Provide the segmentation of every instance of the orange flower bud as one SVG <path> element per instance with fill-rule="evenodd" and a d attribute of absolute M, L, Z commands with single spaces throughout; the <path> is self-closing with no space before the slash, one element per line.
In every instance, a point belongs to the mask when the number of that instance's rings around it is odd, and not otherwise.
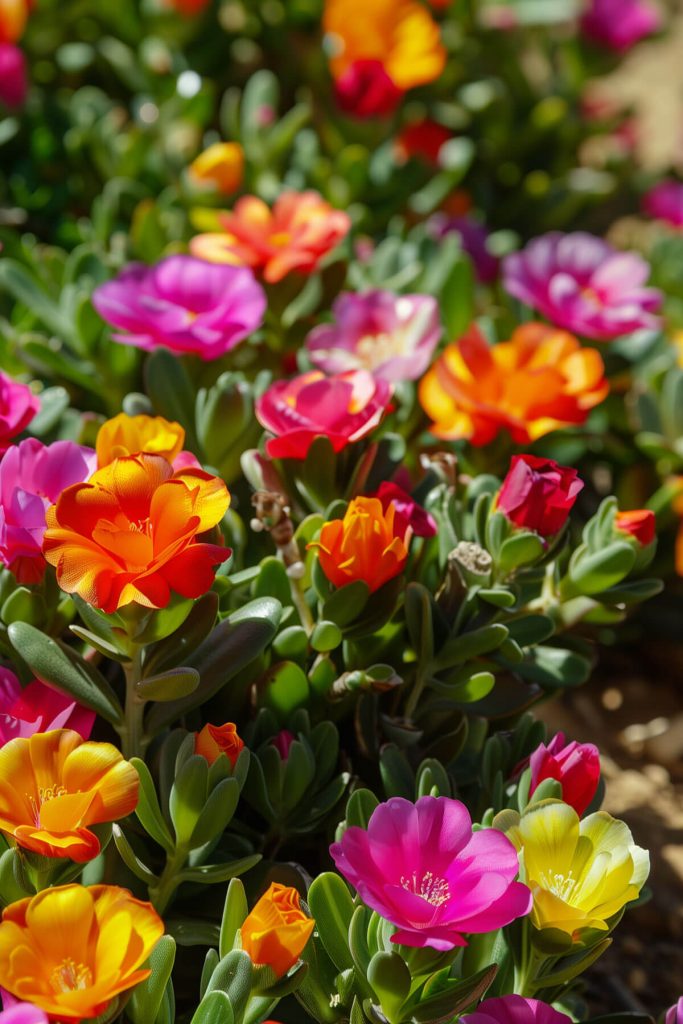
<path fill-rule="evenodd" d="M 221 726 L 215 726 L 211 724 L 206 724 L 201 731 L 195 734 L 195 753 L 204 757 L 210 764 L 214 763 L 221 753 L 226 754 L 233 768 L 245 744 L 237 733 L 237 729 L 235 723 L 227 723 Z"/>
<path fill-rule="evenodd" d="M 223 195 L 229 195 L 237 191 L 242 183 L 244 171 L 244 151 L 238 143 L 230 142 L 219 142 L 210 146 L 199 155 L 191 164 L 188 169 L 189 176 L 193 183 L 199 186 L 209 186 L 215 189 Z"/>
<path fill-rule="evenodd" d="M 254 965 L 268 965 L 279 978 L 286 974 L 299 958 L 315 926 L 315 922 L 302 911 L 298 890 L 274 882 L 256 904 L 241 927 L 242 947 L 249 955 Z"/>
<path fill-rule="evenodd" d="M 339 519 L 324 523 L 319 540 L 307 546 L 318 549 L 319 561 L 325 575 L 335 586 L 340 587 L 357 580 L 363 580 L 373 592 L 401 572 L 406 562 L 412 530 L 404 518 L 397 511 L 392 501 L 385 511 L 380 500 L 376 498 L 358 497 L 350 502 L 343 520 Z"/>

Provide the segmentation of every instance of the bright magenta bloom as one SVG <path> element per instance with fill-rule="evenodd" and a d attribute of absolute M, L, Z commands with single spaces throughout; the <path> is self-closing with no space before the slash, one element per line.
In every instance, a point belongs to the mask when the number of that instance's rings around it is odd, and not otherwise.
<path fill-rule="evenodd" d="M 26 60 L 21 49 L 12 43 L 0 42 L 0 103 L 10 108 L 17 108 L 22 106 L 25 100 L 28 89 L 28 80 L 26 64 Z"/>
<path fill-rule="evenodd" d="M 678 1001 L 667 1010 L 665 1017 L 665 1024 L 683 1024 L 683 995 Z"/>
<path fill-rule="evenodd" d="M 257 400 L 255 410 L 257 418 L 264 428 L 276 436 L 265 444 L 267 452 L 273 458 L 304 459 L 314 439 L 322 435 L 327 436 L 336 452 L 363 438 L 378 426 L 390 401 L 392 389 L 388 381 L 375 379 L 368 371 L 359 370 L 328 377 L 318 370 L 303 374 L 291 380 L 277 381 Z"/>
<path fill-rule="evenodd" d="M 0 1024 L 49 1024 L 48 1018 L 44 1012 L 38 1008 L 28 1003 L 14 1001 L 16 1000 L 6 992 L 2 1000 L 5 1006 L 4 1012 L 0 1012 Z"/>
<path fill-rule="evenodd" d="M 13 438 L 27 427 L 40 408 L 40 403 L 29 387 L 14 380 L 5 373 L 0 372 L 0 455 L 7 450 Z"/>
<path fill-rule="evenodd" d="M 647 0 L 591 0 L 580 22 L 584 34 L 593 40 L 619 53 L 623 53 L 644 38 L 657 31 L 661 24 L 661 18 L 657 9 Z"/>
<path fill-rule="evenodd" d="M 447 950 L 467 944 L 462 935 L 493 931 L 528 913 L 532 905 L 531 891 L 516 880 L 518 863 L 514 845 L 502 834 L 488 828 L 473 833 L 469 812 L 462 802 L 450 798 L 425 796 L 414 804 L 402 798 L 393 798 L 377 807 L 371 816 L 367 831 L 355 826 L 347 829 L 340 842 L 333 844 L 330 851 L 338 869 L 357 890 L 364 903 L 398 927 L 391 941 L 411 946 Z"/>
<path fill-rule="evenodd" d="M 571 1024 L 571 1018 L 555 1009 L 545 1002 L 512 994 L 505 996 L 487 999 L 482 1002 L 473 1013 L 465 1015 L 461 1019 L 464 1024 Z"/>
<path fill-rule="evenodd" d="M 664 221 L 676 228 L 683 229 L 683 183 L 671 179 L 660 182 L 646 193 L 643 199 L 643 209 L 646 214 L 655 219 Z"/>
<path fill-rule="evenodd" d="M 540 744 L 530 758 L 531 777 L 530 796 L 534 793 L 540 783 L 546 779 L 555 779 L 561 783 L 563 801 L 573 807 L 577 814 L 582 815 L 590 804 L 597 790 L 600 777 L 600 761 L 598 748 L 592 744 L 582 744 L 575 741 L 566 744 L 564 734 L 560 732 L 556 734 L 548 744 Z"/>
<path fill-rule="evenodd" d="M 15 674 L 10 669 L 0 668 L 0 746 L 17 737 L 28 738 L 36 733 L 67 728 L 79 733 L 85 741 L 89 739 L 96 716 L 94 712 L 80 705 L 69 697 L 36 680 L 22 688 Z"/>

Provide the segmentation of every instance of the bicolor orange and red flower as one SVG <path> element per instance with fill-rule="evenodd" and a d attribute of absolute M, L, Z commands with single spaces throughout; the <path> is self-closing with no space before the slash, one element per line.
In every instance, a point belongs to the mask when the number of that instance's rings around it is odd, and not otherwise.
<path fill-rule="evenodd" d="M 85 886 L 74 884 L 44 890 L 33 897 L 14 902 L 3 911 L 0 927 L 0 985 L 12 995 L 46 1012 L 51 1021 L 73 1024 L 101 1016 L 116 996 L 148 978 L 150 970 L 140 969 L 165 931 L 163 922 L 150 904 L 136 899 L 125 889 L 107 885 Z"/>
<path fill-rule="evenodd" d="M 585 421 L 590 410 L 605 398 L 609 389 L 601 356 L 595 349 L 582 347 L 574 335 L 540 323 L 528 323 L 515 330 L 510 340 L 491 347 L 475 325 L 459 341 L 448 346 L 420 383 L 420 403 L 433 421 L 432 433 L 443 439 L 466 439 L 478 446 L 489 443 L 502 431 L 507 432 L 516 444 L 527 444 L 556 429 Z"/>
<path fill-rule="evenodd" d="M 131 416 L 121 413 L 106 421 L 99 429 L 96 440 L 97 465 L 100 469 L 118 458 L 144 453 L 162 456 L 169 462 L 173 463 L 182 450 L 185 438 L 185 430 L 179 423 L 162 418 L 145 415 Z"/>
<path fill-rule="evenodd" d="M 120 819 L 131 813 L 137 805 L 139 784 L 138 774 L 113 744 L 84 741 L 79 733 L 68 729 L 59 729 L 25 738 L 15 738 L 0 749 L 0 830 L 13 838 L 19 846 L 47 857 L 67 857 L 76 862 L 87 862 L 100 853 L 100 842 L 89 826 Z"/>
<path fill-rule="evenodd" d="M 641 546 L 647 546 L 655 540 L 656 532 L 656 518 L 653 511 L 648 509 L 636 509 L 634 510 L 621 510 L 617 511 L 614 524 L 616 530 L 631 537 Z"/>
<path fill-rule="evenodd" d="M 230 549 L 202 541 L 200 536 L 218 525 L 230 504 L 230 495 L 222 480 L 194 467 L 175 472 L 168 460 L 158 455 L 144 454 L 119 458 L 96 472 L 87 482 L 67 488 L 47 511 L 43 550 L 47 561 L 56 567 L 58 584 L 68 593 L 77 593 L 83 600 L 110 613 L 132 602 L 148 608 L 163 608 L 169 603 L 172 591 L 186 598 L 198 598 L 214 584 L 215 567 L 229 557 Z"/>
<path fill-rule="evenodd" d="M 398 512 L 392 501 L 385 510 L 380 498 L 358 497 L 350 502 L 343 519 L 328 521 L 323 526 L 318 539 L 307 546 L 317 549 L 320 565 L 327 578 L 338 588 L 361 579 L 373 592 L 401 572 L 408 558 L 408 546 L 413 532 L 406 518 Z"/>
<path fill-rule="evenodd" d="M 350 217 L 343 211 L 335 209 L 314 191 L 287 191 L 282 193 L 270 209 L 261 198 L 251 195 L 238 199 L 232 212 L 221 212 L 216 216 L 223 232 L 197 235 L 189 244 L 193 256 L 212 262 L 248 266 L 261 274 L 267 283 L 276 283 L 293 271 L 305 274 L 313 272 L 324 257 L 344 239 L 351 226 Z"/>
<path fill-rule="evenodd" d="M 278 977 L 282 977 L 297 962 L 315 926 L 314 920 L 306 915 L 301 908 L 299 895 L 296 889 L 273 882 L 269 888 L 256 904 L 243 923 L 241 930 L 242 947 L 249 955 L 253 963 L 270 967 Z"/>
<path fill-rule="evenodd" d="M 215 726 L 207 723 L 195 736 L 195 753 L 204 757 L 210 764 L 214 763 L 221 754 L 225 754 L 233 767 L 245 745 L 243 740 L 238 736 L 236 724 L 232 723 L 226 723 L 221 726 Z"/>
<path fill-rule="evenodd" d="M 0 0 L 0 43 L 15 43 L 23 34 L 32 5 L 31 0 Z"/>

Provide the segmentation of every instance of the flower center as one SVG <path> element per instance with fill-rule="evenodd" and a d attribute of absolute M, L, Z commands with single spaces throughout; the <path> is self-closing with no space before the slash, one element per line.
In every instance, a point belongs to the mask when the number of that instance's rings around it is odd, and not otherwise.
<path fill-rule="evenodd" d="M 92 973 L 89 967 L 81 963 L 76 963 L 72 958 L 67 957 L 53 970 L 50 976 L 50 983 L 55 993 L 65 993 L 77 990 L 84 990 L 92 985 Z"/>
<path fill-rule="evenodd" d="M 382 333 L 366 335 L 360 338 L 356 344 L 356 356 L 363 367 L 369 370 L 373 370 L 392 358 L 404 355 L 406 350 L 405 332 L 398 330 L 393 333 Z"/>
<path fill-rule="evenodd" d="M 40 787 L 38 793 L 38 802 L 34 796 L 27 795 L 36 827 L 40 827 L 40 810 L 44 802 L 48 801 L 67 794 L 67 789 L 59 783 L 49 787 Z"/>
<path fill-rule="evenodd" d="M 565 902 L 569 902 L 578 880 L 574 878 L 571 869 L 566 876 L 561 873 L 557 873 L 547 872 L 541 876 L 541 880 L 543 887 Z"/>
<path fill-rule="evenodd" d="M 446 879 L 434 875 L 431 871 L 427 871 L 420 878 L 415 871 L 410 877 L 402 876 L 400 885 L 406 890 L 420 897 L 433 906 L 439 907 L 450 900 L 450 888 Z"/>
<path fill-rule="evenodd" d="M 129 521 L 129 531 L 142 534 L 146 536 L 152 536 L 152 524 L 149 517 L 135 521 Z"/>

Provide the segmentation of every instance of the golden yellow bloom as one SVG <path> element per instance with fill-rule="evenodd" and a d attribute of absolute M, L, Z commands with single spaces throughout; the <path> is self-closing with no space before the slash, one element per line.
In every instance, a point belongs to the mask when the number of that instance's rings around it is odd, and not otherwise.
<path fill-rule="evenodd" d="M 18 999 L 30 1003 L 49 1014 L 51 1020 L 72 1024 L 99 1016 L 116 996 L 147 978 L 151 971 L 139 970 L 164 932 L 164 924 L 150 904 L 136 900 L 127 890 L 114 886 L 100 885 L 88 887 L 75 884 L 45 890 L 33 897 L 13 903 L 4 910 L 0 927 L 0 985 Z"/>
<path fill-rule="evenodd" d="M 649 857 L 647 852 L 634 844 L 632 835 L 626 824 L 601 811 L 592 814 L 581 820 L 574 809 L 561 801 L 547 800 L 531 807 L 506 833 L 520 852 L 521 878 L 531 888 L 534 898 L 531 920 L 535 928 L 555 928 L 578 940 L 583 929 L 609 930 L 607 922 L 629 902 L 636 899 L 649 873 Z"/>
<path fill-rule="evenodd" d="M 138 800 L 139 778 L 135 770 L 112 744 L 86 741 L 76 731 L 62 729 L 11 740 L 0 750 L 0 830 L 11 836 L 18 845 L 48 857 L 67 857 L 77 862 L 89 861 L 100 852 L 100 842 L 88 826 L 125 817 L 135 809 Z"/>
<path fill-rule="evenodd" d="M 102 425 L 96 438 L 96 450 L 99 469 L 117 458 L 145 453 L 163 456 L 171 464 L 183 448 L 185 437 L 185 430 L 179 423 L 162 418 L 145 415 L 128 416 L 122 412 Z"/>
<path fill-rule="evenodd" d="M 297 962 L 314 928 L 315 922 L 302 911 L 298 890 L 273 882 L 266 892 L 256 904 L 244 922 L 241 929 L 242 947 L 250 956 L 254 964 L 270 966 L 278 977 L 282 977 Z"/>
<path fill-rule="evenodd" d="M 242 183 L 244 171 L 244 151 L 238 143 L 230 142 L 219 142 L 210 146 L 199 155 L 188 168 L 188 173 L 192 182 L 200 186 L 209 186 L 214 188 L 223 195 L 230 195 L 239 189 Z"/>

